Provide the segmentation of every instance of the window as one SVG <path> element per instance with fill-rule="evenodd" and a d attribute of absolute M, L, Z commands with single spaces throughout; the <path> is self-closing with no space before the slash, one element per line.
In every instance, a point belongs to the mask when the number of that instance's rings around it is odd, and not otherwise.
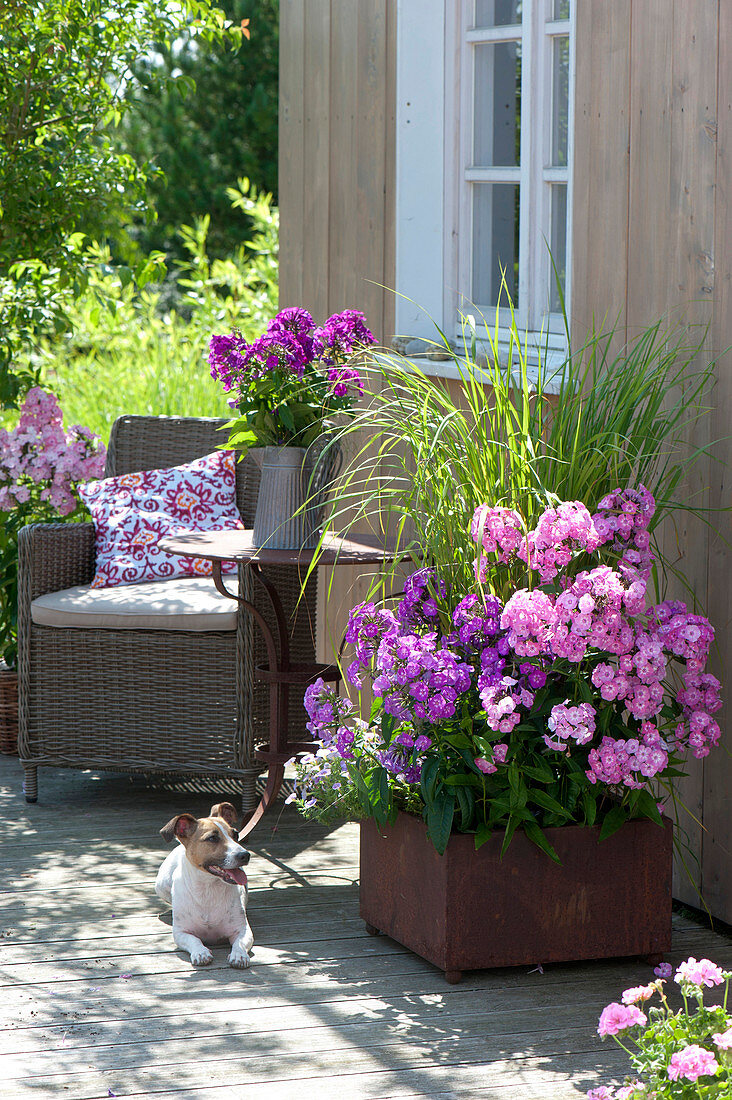
<path fill-rule="evenodd" d="M 396 261 L 396 333 L 434 340 L 436 321 L 446 333 L 457 331 L 458 313 L 470 303 L 481 308 L 492 326 L 502 266 L 515 301 L 520 329 L 548 333 L 551 356 L 561 358 L 565 338 L 548 248 L 560 272 L 567 302 L 570 295 L 573 62 L 573 0 L 398 0 L 397 36 Z"/>
<path fill-rule="evenodd" d="M 461 0 L 458 46 L 453 55 L 458 62 L 460 122 L 457 195 L 457 273 L 458 308 L 471 302 L 492 321 L 504 274 L 521 329 L 563 332 L 561 305 L 549 250 L 556 266 L 563 294 L 567 295 L 568 217 L 571 170 L 571 52 L 572 30 L 570 0 Z"/>

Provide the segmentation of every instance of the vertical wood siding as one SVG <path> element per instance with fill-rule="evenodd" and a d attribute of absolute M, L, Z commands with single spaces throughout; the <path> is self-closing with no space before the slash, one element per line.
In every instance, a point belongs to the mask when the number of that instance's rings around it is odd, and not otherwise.
<path fill-rule="evenodd" d="M 307 308 L 319 322 L 344 307 L 362 310 L 381 344 L 393 335 L 395 269 L 394 246 L 396 0 L 281 0 L 280 51 L 279 185 L 281 230 L 280 273 L 280 308 L 297 305 Z M 319 588 L 318 647 L 322 659 L 337 651 L 349 607 L 363 599 L 372 573 L 342 566 L 334 571 L 322 569 Z"/>
<path fill-rule="evenodd" d="M 582 338 L 594 320 L 621 318 L 620 333 L 629 339 L 662 316 L 689 329 L 689 340 L 709 329 L 703 352 L 706 362 L 719 356 L 712 416 L 692 429 L 690 444 L 699 446 L 721 439 L 714 452 L 722 462 L 701 462 L 682 488 L 690 501 L 718 508 L 732 504 L 729 468 L 732 367 L 731 249 L 732 217 L 732 13 L 714 0 L 582 0 L 577 3 L 577 57 L 574 232 L 572 326 L 576 341 Z M 701 828 L 685 815 L 689 833 L 688 867 L 714 915 L 732 922 L 732 801 L 728 796 L 732 774 L 730 758 L 722 747 L 702 764 L 694 761 L 680 794 Z M 703 522 L 684 519 L 666 533 L 664 546 L 712 619 L 718 642 L 713 671 L 722 678 L 727 697 L 732 689 L 732 602 L 730 594 L 729 514 L 718 513 L 711 518 L 721 535 L 715 536 Z M 675 895 L 698 906 L 697 890 L 679 864 Z M 729 704 L 720 715 L 724 741 L 730 746 L 725 719 Z"/>

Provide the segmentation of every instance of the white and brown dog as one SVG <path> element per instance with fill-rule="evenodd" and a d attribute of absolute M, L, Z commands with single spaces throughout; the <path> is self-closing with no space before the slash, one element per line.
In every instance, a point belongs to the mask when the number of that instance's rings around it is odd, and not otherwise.
<path fill-rule="evenodd" d="M 242 868 L 250 861 L 249 852 L 239 844 L 236 830 L 237 812 L 232 804 L 225 802 L 213 806 L 209 816 L 198 819 L 187 813 L 177 815 L 160 832 L 167 841 L 176 838 L 181 844 L 166 857 L 159 870 L 155 885 L 156 893 L 172 906 L 173 936 L 176 946 L 189 953 L 193 966 L 204 966 L 212 963 L 213 955 L 205 944 L 227 939 L 231 945 L 228 963 L 240 969 L 250 966 L 249 952 L 253 943 L 253 936 L 246 917 L 247 877 Z"/>

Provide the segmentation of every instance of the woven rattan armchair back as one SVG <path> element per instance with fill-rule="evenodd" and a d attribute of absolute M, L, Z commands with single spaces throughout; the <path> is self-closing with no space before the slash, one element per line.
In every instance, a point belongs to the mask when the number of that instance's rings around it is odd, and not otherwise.
<path fill-rule="evenodd" d="M 44 766 L 123 771 L 198 781 L 226 778 L 239 784 L 245 811 L 256 805 L 255 781 L 259 772 L 253 750 L 267 737 L 267 686 L 254 684 L 253 667 L 267 657 L 250 615 L 240 610 L 236 631 L 196 632 L 151 630 L 60 628 L 32 623 L 30 604 L 40 594 L 91 583 L 94 572 L 94 531 L 91 523 L 79 524 L 34 524 L 23 529 L 19 541 L 19 753 L 25 772 L 26 800 L 37 799 L 37 767 Z M 209 453 L 226 443 L 220 419 L 125 416 L 113 424 L 107 458 L 106 476 L 182 464 Z M 291 619 L 291 648 L 301 661 L 314 661 L 316 581 L 311 577 L 301 600 L 300 576 L 296 567 L 278 566 L 267 570 Z M 245 526 L 252 526 L 259 480 L 256 464 L 246 458 L 237 464 L 237 502 Z M 295 740 L 305 736 L 305 711 L 293 700 L 290 733 Z M 271 609 L 263 603 L 259 607 L 272 623 Z M 247 593 L 258 602 L 258 592 Z"/>

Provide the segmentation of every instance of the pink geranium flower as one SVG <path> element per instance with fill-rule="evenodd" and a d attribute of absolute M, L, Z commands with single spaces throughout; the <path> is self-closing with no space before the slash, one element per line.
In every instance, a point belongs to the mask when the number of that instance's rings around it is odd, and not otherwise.
<path fill-rule="evenodd" d="M 672 1055 L 668 1069 L 669 1080 L 677 1080 L 684 1078 L 693 1082 L 701 1076 L 715 1074 L 719 1065 L 713 1054 L 698 1045 L 693 1044 Z"/>
<path fill-rule="evenodd" d="M 624 991 L 622 995 L 622 1001 L 624 1005 L 629 1005 L 648 1000 L 656 991 L 656 985 L 653 983 L 645 986 L 632 987 Z"/>
<path fill-rule="evenodd" d="M 647 1023 L 647 1016 L 633 1005 L 623 1005 L 614 1002 L 607 1006 L 603 1011 L 600 1017 L 597 1031 L 600 1036 L 614 1035 L 630 1027 L 638 1025 L 643 1026 Z"/>
<path fill-rule="evenodd" d="M 675 975 L 675 980 L 678 984 L 687 983 L 699 986 L 713 987 L 721 984 L 725 981 L 722 969 L 709 960 L 703 959 L 698 961 L 691 956 L 687 961 L 681 964 Z"/>
<path fill-rule="evenodd" d="M 732 1026 L 722 1033 L 716 1033 L 712 1035 L 713 1041 L 719 1050 L 727 1050 L 732 1049 Z"/>

